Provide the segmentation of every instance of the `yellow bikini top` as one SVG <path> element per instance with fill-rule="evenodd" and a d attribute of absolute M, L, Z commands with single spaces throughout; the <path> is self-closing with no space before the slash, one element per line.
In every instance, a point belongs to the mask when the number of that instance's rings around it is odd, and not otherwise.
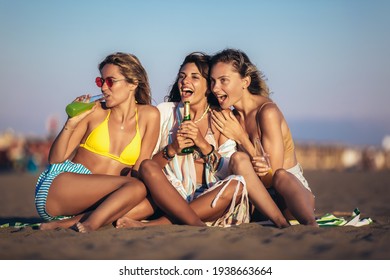
<path fill-rule="evenodd" d="M 131 141 L 125 148 L 122 152 L 119 157 L 110 153 L 109 152 L 110 144 L 110 140 L 108 126 L 108 122 L 111 110 L 109 110 L 108 114 L 104 121 L 95 128 L 89 135 L 84 143 L 80 144 L 80 146 L 96 154 L 111 158 L 124 164 L 133 166 L 135 164 L 140 154 L 141 146 L 141 138 L 138 125 L 138 113 L 136 108 L 136 133 L 134 137 Z"/>

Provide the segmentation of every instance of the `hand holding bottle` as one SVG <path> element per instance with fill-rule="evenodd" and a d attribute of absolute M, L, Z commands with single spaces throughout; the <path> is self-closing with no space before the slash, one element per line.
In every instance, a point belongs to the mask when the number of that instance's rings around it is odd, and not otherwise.
<path fill-rule="evenodd" d="M 263 183 L 266 187 L 270 187 L 272 184 L 273 173 L 269 158 L 269 155 L 265 152 L 261 143 L 260 139 L 257 138 L 254 142 L 254 146 L 255 148 L 256 154 L 252 159 L 252 164 L 254 169 L 256 173 L 261 179 Z"/>
<path fill-rule="evenodd" d="M 186 154 L 190 154 L 194 152 L 193 141 L 189 138 L 185 138 L 187 139 L 183 139 L 184 143 L 186 146 L 186 147 L 181 150 L 181 153 Z M 183 123 L 186 121 L 190 121 L 191 120 L 190 113 L 190 103 L 189 101 L 185 101 L 184 104 Z M 188 147 L 187 144 L 191 144 L 192 142 L 192 145 Z M 180 137 L 179 134 L 178 137 Z"/>
<path fill-rule="evenodd" d="M 70 118 L 74 117 L 82 113 L 91 109 L 95 106 L 95 101 L 102 99 L 104 96 L 103 94 L 99 94 L 91 97 L 90 95 L 84 95 L 77 98 L 71 103 L 67 105 L 66 110 L 66 112 Z"/>

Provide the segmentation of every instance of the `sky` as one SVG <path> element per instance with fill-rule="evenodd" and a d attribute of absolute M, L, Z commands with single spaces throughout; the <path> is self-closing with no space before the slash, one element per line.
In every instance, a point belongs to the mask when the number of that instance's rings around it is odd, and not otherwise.
<path fill-rule="evenodd" d="M 177 0 L 92 1 L 0 0 L 0 72 L 2 107 L 0 111 L 0 132 L 11 129 L 16 133 L 31 136 L 43 136 L 47 134 L 48 118 L 58 119 L 61 127 L 66 119 L 65 106 L 77 96 L 88 93 L 93 95 L 100 93 L 93 80 L 99 75 L 97 66 L 107 55 L 117 51 L 127 52 L 135 54 L 148 72 L 154 105 L 163 101 L 175 79 L 179 66 L 186 55 L 193 51 L 201 51 L 212 54 L 226 48 L 235 48 L 244 51 L 255 65 L 264 73 L 272 93 L 271 97 L 278 104 L 290 126 L 296 141 L 314 141 L 322 143 L 343 143 L 357 145 L 380 145 L 384 135 L 390 135 L 390 94 L 389 90 L 390 70 L 390 1 L 382 0 L 298 0 L 294 1 L 268 0 L 199 0 L 195 1 Z"/>

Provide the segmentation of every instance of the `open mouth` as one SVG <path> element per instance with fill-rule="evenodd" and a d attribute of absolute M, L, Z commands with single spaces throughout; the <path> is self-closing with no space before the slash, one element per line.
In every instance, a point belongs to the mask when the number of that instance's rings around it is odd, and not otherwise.
<path fill-rule="evenodd" d="M 222 103 L 226 100 L 227 96 L 228 95 L 220 95 L 216 96 L 216 97 L 219 103 Z"/>
<path fill-rule="evenodd" d="M 191 96 L 193 96 L 191 95 L 195 92 L 193 90 L 186 88 L 182 88 L 181 90 L 182 98 L 187 98 Z"/>

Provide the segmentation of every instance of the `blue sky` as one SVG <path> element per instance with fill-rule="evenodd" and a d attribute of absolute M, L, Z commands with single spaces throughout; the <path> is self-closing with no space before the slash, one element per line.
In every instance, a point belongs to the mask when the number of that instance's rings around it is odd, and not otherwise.
<path fill-rule="evenodd" d="M 254 63 L 263 71 L 273 92 L 272 98 L 277 102 L 291 126 L 296 140 L 337 141 L 358 144 L 379 144 L 383 136 L 390 133 L 389 87 L 390 71 L 390 1 L 337 0 L 295 1 L 246 0 L 238 1 L 203 0 L 193 1 L 174 0 L 104 1 L 54 1 L 0 0 L 0 70 L 2 105 L 0 112 L 0 132 L 10 127 L 18 133 L 30 135 L 45 135 L 47 118 L 58 117 L 61 126 L 66 119 L 65 106 L 77 96 L 85 93 L 98 94 L 99 90 L 94 83 L 94 79 L 98 74 L 97 65 L 107 55 L 116 51 L 130 52 L 138 56 L 148 72 L 155 104 L 162 102 L 175 78 L 179 65 L 187 53 L 194 51 L 202 51 L 212 54 L 227 47 L 237 48 L 246 52 Z"/>

